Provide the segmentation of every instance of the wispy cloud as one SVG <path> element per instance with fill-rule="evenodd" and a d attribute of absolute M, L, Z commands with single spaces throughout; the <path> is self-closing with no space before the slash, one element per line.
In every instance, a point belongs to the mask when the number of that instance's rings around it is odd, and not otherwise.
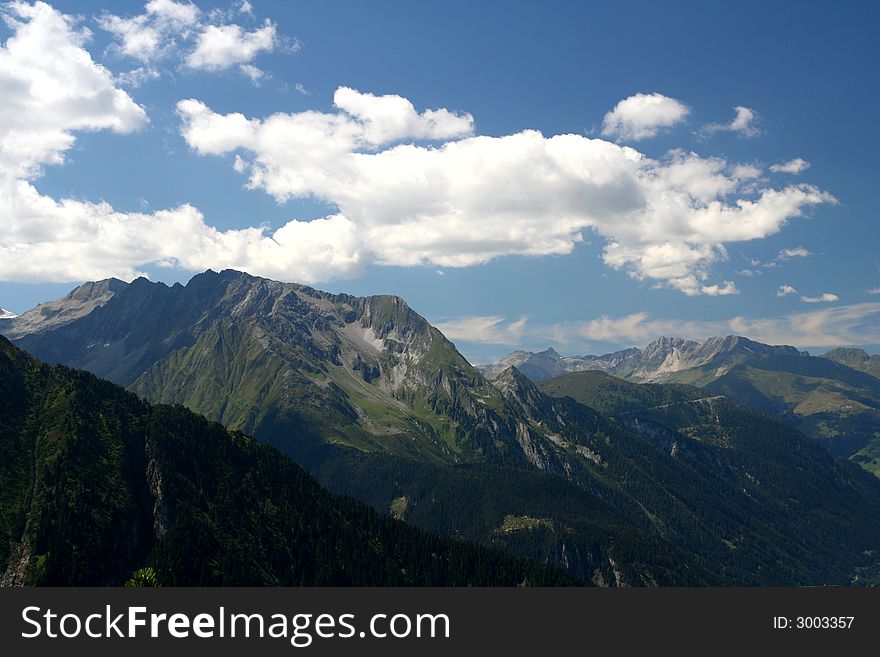
<path fill-rule="evenodd" d="M 813 255 L 813 253 L 803 247 L 797 247 L 793 248 L 788 248 L 780 250 L 776 257 L 776 261 L 784 261 L 792 258 L 803 257 L 808 257 Z"/>
<path fill-rule="evenodd" d="M 800 301 L 807 303 L 828 303 L 838 301 L 839 297 L 835 294 L 826 292 L 820 295 L 811 297 L 809 296 L 802 296 Z"/>
<path fill-rule="evenodd" d="M 780 268 L 782 263 L 794 258 L 803 258 L 812 256 L 816 254 L 801 246 L 798 247 L 781 249 L 772 260 L 765 262 L 752 258 L 748 258 L 749 263 L 755 267 L 759 266 L 765 269 L 769 269 Z"/>
<path fill-rule="evenodd" d="M 758 113 L 753 109 L 743 106 L 734 106 L 735 116 L 729 123 L 711 123 L 703 126 L 700 131 L 703 136 L 710 136 L 719 132 L 731 132 L 739 134 L 746 137 L 754 137 L 760 134 L 760 130 L 757 126 L 759 119 Z"/>
<path fill-rule="evenodd" d="M 467 317 L 436 324 L 450 339 L 479 344 L 505 345 L 511 348 L 540 348 L 553 343 L 561 352 L 571 354 L 593 353 L 596 344 L 612 345 L 616 348 L 642 345 L 659 336 L 678 336 L 699 340 L 718 335 L 738 334 L 769 344 L 788 344 L 803 348 L 877 344 L 880 339 L 876 328 L 880 319 L 880 302 L 870 302 L 829 307 L 814 311 L 798 312 L 780 316 L 747 318 L 740 316 L 719 320 L 652 319 L 646 311 L 618 317 L 603 316 L 585 321 L 550 324 L 534 324 L 523 318 L 511 321 L 499 316 L 485 317 Z"/>
<path fill-rule="evenodd" d="M 483 344 L 512 345 L 518 344 L 523 338 L 528 321 L 526 317 L 513 320 L 509 320 L 502 316 L 473 316 L 434 322 L 434 325 L 447 337 L 452 340 L 459 340 Z"/>

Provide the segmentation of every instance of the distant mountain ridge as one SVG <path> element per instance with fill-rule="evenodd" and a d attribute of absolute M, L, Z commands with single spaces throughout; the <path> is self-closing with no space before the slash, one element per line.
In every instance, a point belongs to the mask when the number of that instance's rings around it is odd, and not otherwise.
<path fill-rule="evenodd" d="M 708 338 L 703 342 L 663 337 L 651 342 L 644 350 L 633 348 L 599 356 L 564 357 L 551 349 L 537 353 L 518 351 L 503 359 L 498 364 L 514 363 L 531 379 L 541 382 L 570 372 L 601 371 L 635 383 L 683 383 L 698 386 L 783 419 L 818 441 L 836 456 L 853 459 L 868 470 L 880 476 L 880 358 L 859 349 L 835 349 L 820 357 L 814 357 L 793 347 L 765 345 L 739 336 Z M 490 377 L 499 366 L 479 368 Z"/>
<path fill-rule="evenodd" d="M 823 358 L 829 359 L 852 368 L 872 375 L 876 377 L 880 378 L 880 355 L 876 354 L 868 354 L 864 349 L 844 348 L 837 348 L 822 355 Z"/>
<path fill-rule="evenodd" d="M 640 382 L 680 382 L 699 385 L 709 378 L 716 378 L 738 364 L 759 356 L 793 356 L 806 355 L 793 347 L 766 345 L 740 336 L 731 335 L 724 337 L 713 337 L 701 342 L 675 337 L 660 337 L 651 342 L 643 349 L 631 348 L 598 356 L 593 355 L 562 357 L 552 348 L 537 353 L 525 351 L 515 351 L 494 365 L 476 367 L 491 379 L 510 365 L 515 366 L 532 380 L 539 381 L 569 372 L 596 370 L 603 371 L 625 379 Z M 696 368 L 705 368 L 700 373 L 685 372 Z"/>

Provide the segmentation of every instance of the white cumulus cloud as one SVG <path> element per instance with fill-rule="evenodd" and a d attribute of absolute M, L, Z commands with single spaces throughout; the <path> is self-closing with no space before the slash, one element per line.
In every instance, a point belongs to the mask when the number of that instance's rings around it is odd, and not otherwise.
<path fill-rule="evenodd" d="M 114 36 L 116 40 L 116 46 L 122 54 L 147 64 L 167 55 L 176 44 L 175 37 L 186 37 L 199 18 L 201 12 L 197 6 L 188 2 L 182 3 L 171 0 L 152 0 L 144 6 L 144 13 L 131 17 L 123 17 L 105 12 L 97 19 L 100 27 Z"/>
<path fill-rule="evenodd" d="M 783 297 L 794 294 L 797 294 L 797 290 L 792 286 L 787 284 L 782 284 L 784 285 L 780 285 L 776 292 L 776 297 Z"/>
<path fill-rule="evenodd" d="M 278 35 L 276 25 L 267 19 L 262 27 L 249 31 L 236 24 L 205 26 L 196 38 L 196 48 L 186 57 L 186 65 L 191 68 L 219 71 L 238 65 L 246 64 L 254 60 L 259 53 L 273 51 L 278 45 Z"/>
<path fill-rule="evenodd" d="M 4 103 L 0 115 L 0 226 L 0 280 L 35 281 L 72 281 L 113 276 L 130 279 L 139 274 L 138 267 L 151 262 L 193 270 L 230 267 L 308 281 L 361 272 L 363 247 L 354 224 L 341 216 L 331 216 L 312 222 L 293 222 L 269 235 L 263 228 L 219 231 L 206 223 L 200 211 L 188 205 L 149 214 L 116 212 L 109 204 L 70 199 L 56 200 L 39 193 L 32 182 L 45 166 L 62 163 L 67 150 L 75 143 L 74 131 L 108 129 L 122 133 L 134 131 L 147 122 L 146 113 L 126 92 L 115 87 L 111 73 L 93 61 L 83 46 L 87 34 L 76 29 L 75 21 L 45 4 L 12 3 L 5 8 L 4 18 L 15 33 L 0 50 L 0 93 Z"/>
<path fill-rule="evenodd" d="M 146 113 L 127 93 L 115 87 L 112 77 L 105 68 L 94 62 L 83 46 L 88 36 L 87 32 L 77 29 L 73 21 L 41 2 L 31 5 L 21 1 L 4 6 L 3 19 L 15 32 L 0 49 L 0 174 L 6 181 L 39 175 L 42 165 L 63 163 L 65 153 L 75 142 L 74 131 L 108 129 L 121 133 L 132 132 L 147 123 Z M 8 195 L 10 188 L 8 184 L 3 186 Z"/>
<path fill-rule="evenodd" d="M 147 213 L 120 213 L 107 204 L 77 199 L 54 199 L 40 194 L 34 184 L 44 166 L 62 163 L 79 130 L 109 129 L 125 134 L 147 123 L 145 112 L 84 49 L 86 34 L 71 20 L 43 3 L 7 5 L 6 18 L 15 33 L 0 50 L 0 180 L 0 280 L 67 280 L 110 277 L 131 278 L 149 262 L 190 270 L 232 267 L 275 278 L 311 282 L 356 275 L 371 265 L 465 267 L 509 255 L 543 256 L 571 253 L 587 231 L 602 238 L 604 263 L 648 284 L 671 287 L 689 295 L 729 295 L 738 292 L 733 282 L 712 280 L 712 264 L 728 259 L 726 244 L 767 238 L 814 205 L 835 202 L 831 195 L 807 184 L 770 188 L 736 176 L 736 164 L 676 149 L 658 160 L 610 141 L 569 134 L 546 136 L 533 129 L 496 137 L 475 135 L 472 115 L 442 108 L 422 110 L 400 95 L 377 96 L 341 86 L 334 94 L 335 110 L 277 113 L 264 118 L 218 113 L 198 99 L 183 100 L 177 105 L 183 137 L 197 153 L 225 157 L 251 188 L 263 190 L 281 202 L 294 198 L 317 198 L 336 208 L 329 216 L 313 221 L 291 220 L 273 231 L 264 226 L 222 231 L 211 226 L 197 209 L 188 205 Z M 188 21 L 185 4 L 166 1 L 146 5 Z"/>
<path fill-rule="evenodd" d="M 656 136 L 660 132 L 670 128 L 686 119 L 690 111 L 688 107 L 680 101 L 657 93 L 647 94 L 639 93 L 620 101 L 604 118 L 602 135 L 623 141 L 636 141 Z"/>
<path fill-rule="evenodd" d="M 298 43 L 280 35 L 276 25 L 270 20 L 265 20 L 261 26 L 250 29 L 235 22 L 237 15 L 252 21 L 253 9 L 249 3 L 243 1 L 235 11 L 202 11 L 195 3 L 170 0 L 151 0 L 144 7 L 143 13 L 132 16 L 119 16 L 106 11 L 98 18 L 98 25 L 115 37 L 114 49 L 120 54 L 138 60 L 142 66 L 120 75 L 120 81 L 136 86 L 145 80 L 159 76 L 159 66 L 162 62 L 181 61 L 190 69 L 218 72 L 235 68 L 255 84 L 269 76 L 252 62 L 261 54 L 282 50 L 291 51 L 297 49 Z"/>
<path fill-rule="evenodd" d="M 746 190 L 725 160 L 674 150 L 661 160 L 650 159 L 634 149 L 577 135 L 545 136 L 533 129 L 500 137 L 472 136 L 473 117 L 441 109 L 418 112 L 410 101 L 398 96 L 375 96 L 343 87 L 334 96 L 338 111 L 276 114 L 264 119 L 216 113 L 199 100 L 184 100 L 178 105 L 183 135 L 192 148 L 204 155 L 236 154 L 236 171 L 246 170 L 248 187 L 265 190 L 279 201 L 315 196 L 338 207 L 340 214 L 356 225 L 368 252 L 364 257 L 378 264 L 454 267 L 479 264 L 504 255 L 570 254 L 589 229 L 607 239 L 603 258 L 609 266 L 627 271 L 635 278 L 668 285 L 690 295 L 729 295 L 738 292 L 733 281 L 709 281 L 710 265 L 727 257 L 725 243 L 758 239 L 771 235 L 811 206 L 835 201 L 832 196 L 808 184 Z M 420 145 L 423 140 L 440 141 L 440 145 Z"/>

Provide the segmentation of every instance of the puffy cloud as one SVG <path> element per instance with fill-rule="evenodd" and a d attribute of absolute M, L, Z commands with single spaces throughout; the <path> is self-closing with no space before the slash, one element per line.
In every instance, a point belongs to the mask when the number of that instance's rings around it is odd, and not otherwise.
<path fill-rule="evenodd" d="M 371 264 L 408 266 L 465 267 L 510 254 L 538 256 L 570 253 L 589 230 L 604 238 L 604 262 L 641 280 L 678 289 L 691 296 L 736 294 L 734 282 L 710 280 L 711 265 L 727 258 L 726 243 L 765 238 L 814 205 L 834 201 L 830 195 L 810 185 L 790 185 L 780 189 L 745 186 L 726 161 L 677 150 L 656 161 L 631 148 L 578 135 L 545 136 L 533 129 L 499 137 L 473 136 L 473 116 L 444 109 L 420 110 L 401 96 L 378 96 L 343 87 L 334 94 L 335 109 L 251 118 L 238 113 L 218 114 L 198 99 L 178 103 L 182 134 L 190 146 L 202 155 L 227 155 L 251 188 L 264 190 L 281 202 L 294 198 L 318 198 L 337 208 L 330 216 L 311 222 L 293 220 L 273 231 L 261 226 L 220 232 L 188 205 L 151 213 L 121 213 L 106 204 L 41 196 L 32 183 L 44 165 L 61 163 L 78 130 L 132 131 L 147 122 L 144 112 L 89 55 L 73 21 L 44 4 L 9 4 L 6 18 L 15 32 L 0 52 L 0 87 L 4 100 L 0 113 L 0 222 L 0 280 L 76 280 L 114 276 L 132 278 L 144 264 L 156 262 L 186 269 L 234 267 L 276 278 L 312 282 L 355 275 Z M 168 14 L 184 4 L 169 2 L 147 5 Z"/>
<path fill-rule="evenodd" d="M 800 158 L 796 158 L 786 162 L 774 164 L 769 167 L 770 171 L 777 173 L 799 174 L 811 166 L 810 163 Z"/>
<path fill-rule="evenodd" d="M 634 141 L 652 137 L 686 119 L 690 111 L 686 105 L 677 100 L 658 93 L 647 94 L 639 93 L 620 101 L 604 118 L 602 135 L 624 141 Z"/>
<path fill-rule="evenodd" d="M 136 267 L 143 263 L 156 262 L 163 266 L 194 270 L 234 268 L 277 278 L 311 281 L 342 275 L 355 275 L 361 272 L 363 247 L 351 222 L 340 216 L 332 216 L 310 222 L 292 222 L 270 234 L 263 228 L 220 231 L 206 224 L 201 212 L 188 205 L 149 214 L 116 212 L 106 203 L 91 203 L 68 199 L 57 201 L 41 195 L 29 183 L 19 182 L 12 191 L 1 194 L 3 201 L 15 203 L 14 216 L 2 216 L 6 230 L 0 243 L 0 280 L 37 281 L 74 281 L 114 276 L 129 280 L 141 274 Z"/>
<path fill-rule="evenodd" d="M 359 122 L 364 130 L 359 140 L 363 143 L 376 146 L 406 139 L 423 140 L 439 140 L 455 138 L 471 134 L 473 130 L 473 117 L 469 114 L 456 114 L 445 109 L 429 110 L 419 114 L 409 100 L 396 95 L 377 96 L 367 93 L 363 93 L 347 87 L 341 87 L 334 93 L 334 105 Z"/>
<path fill-rule="evenodd" d="M 177 111 L 184 120 L 186 127 L 185 137 L 190 144 L 197 144 L 196 149 L 201 154 L 210 154 L 217 155 L 225 153 L 251 141 L 255 133 L 255 124 L 239 113 L 234 113 L 222 116 L 211 112 L 205 104 L 199 101 L 190 99 L 181 101 L 177 104 Z"/>
<path fill-rule="evenodd" d="M 235 11 L 214 10 L 204 13 L 194 3 L 171 0 L 152 0 L 145 5 L 143 13 L 128 18 L 105 12 L 98 19 L 98 25 L 116 38 L 115 49 L 119 54 L 138 60 L 143 66 L 120 75 L 120 81 L 134 85 L 159 75 L 157 66 L 161 62 L 182 57 L 187 68 L 210 71 L 221 71 L 235 68 L 256 84 L 268 74 L 252 63 L 260 54 L 285 49 L 289 51 L 298 49 L 297 41 L 290 44 L 289 40 L 279 34 L 276 25 L 268 19 L 259 27 L 250 30 L 234 22 L 237 16 L 252 17 L 253 11 L 250 3 L 242 2 Z"/>
<path fill-rule="evenodd" d="M 0 50 L 0 92 L 4 98 L 0 113 L 0 280 L 37 281 L 70 281 L 114 276 L 130 279 L 136 276 L 140 265 L 153 262 L 192 270 L 233 267 L 278 277 L 310 281 L 360 272 L 365 251 L 353 223 L 338 215 L 311 222 L 293 222 L 270 234 L 265 228 L 219 231 L 207 224 L 199 211 L 187 205 L 150 214 L 116 212 L 110 205 L 70 199 L 56 200 L 40 194 L 31 182 L 44 165 L 60 163 L 76 139 L 72 131 L 108 129 L 123 133 L 135 130 L 147 122 L 145 112 L 123 91 L 115 87 L 111 74 L 93 61 L 83 46 L 86 34 L 76 30 L 74 21 L 43 3 L 6 5 L 5 20 L 15 32 Z M 229 133 L 228 119 L 222 133 Z"/>
<path fill-rule="evenodd" d="M 248 187 L 263 189 L 279 201 L 314 196 L 338 207 L 340 213 L 356 225 L 373 262 L 398 265 L 469 266 L 508 254 L 541 255 L 570 253 L 588 228 L 607 239 L 603 257 L 608 266 L 626 270 L 635 278 L 668 285 L 690 295 L 729 295 L 738 292 L 733 281 L 710 282 L 708 270 L 714 262 L 727 259 L 725 243 L 758 239 L 771 235 L 811 206 L 835 201 L 832 196 L 810 185 L 791 185 L 781 189 L 744 187 L 725 160 L 674 150 L 661 160 L 653 160 L 630 148 L 577 135 L 546 136 L 531 130 L 499 137 L 471 136 L 473 117 L 441 109 L 417 112 L 409 101 L 398 96 L 374 96 L 343 87 L 333 97 L 339 111 L 328 113 L 310 111 L 252 120 L 238 113 L 218 114 L 196 99 L 183 101 L 178 106 L 185 141 L 198 153 L 218 155 L 236 152 L 235 169 L 248 174 Z M 434 146 L 417 144 L 425 139 L 444 142 Z"/>
<path fill-rule="evenodd" d="M 248 63 L 254 60 L 259 53 L 272 51 L 279 45 L 276 25 L 267 19 L 263 26 L 252 31 L 247 31 L 240 26 L 235 24 L 205 26 L 196 38 L 196 48 L 186 57 L 186 65 L 191 68 L 213 71 L 224 70 L 234 66 Z"/>
<path fill-rule="evenodd" d="M 832 293 L 825 293 L 815 297 L 803 296 L 801 297 L 801 301 L 807 303 L 819 303 L 834 302 L 839 300 L 838 296 Z"/>
<path fill-rule="evenodd" d="M 447 334 L 451 339 L 476 344 L 505 344 L 512 347 L 535 348 L 555 344 L 562 354 L 591 354 L 596 342 L 618 348 L 644 344 L 660 336 L 677 336 L 698 340 L 720 335 L 737 334 L 768 344 L 785 344 L 803 347 L 825 348 L 846 345 L 877 344 L 876 326 L 880 318 L 880 303 L 871 302 L 825 308 L 815 311 L 793 313 L 779 316 L 746 318 L 739 316 L 717 320 L 687 320 L 652 318 L 645 311 L 618 317 L 602 316 L 594 319 L 554 324 L 538 324 L 519 319 L 517 331 L 510 335 L 504 335 L 504 329 L 515 322 L 501 317 L 463 317 L 448 321 L 444 326 L 479 326 L 487 323 L 501 328 L 501 335 L 476 331 L 460 331 Z"/>
<path fill-rule="evenodd" d="M 133 17 L 124 18 L 105 12 L 98 18 L 98 25 L 116 38 L 116 46 L 121 54 L 135 59 L 145 64 L 149 64 L 167 55 L 175 45 L 175 37 L 186 36 L 192 26 L 196 24 L 200 14 L 199 8 L 190 2 L 182 3 L 171 0 L 152 0 L 146 4 L 144 13 Z"/>
<path fill-rule="evenodd" d="M 108 129 L 121 133 L 132 132 L 147 123 L 146 113 L 127 93 L 114 87 L 112 76 L 105 68 L 94 62 L 83 46 L 88 32 L 77 30 L 73 21 L 41 1 L 32 5 L 20 1 L 5 5 L 3 19 L 15 32 L 0 50 L 0 95 L 4 99 L 0 108 L 0 177 L 5 180 L 37 176 L 43 165 L 63 163 L 65 153 L 75 142 L 74 131 Z"/>
<path fill-rule="evenodd" d="M 731 173 L 734 178 L 741 180 L 746 180 L 759 178 L 762 174 L 762 170 L 760 167 L 753 165 L 746 164 L 744 165 L 736 165 L 731 168 Z"/>
<path fill-rule="evenodd" d="M 195 23 L 201 11 L 191 2 L 181 2 L 173 0 L 151 0 L 145 4 L 146 14 L 155 16 L 161 20 L 180 25 L 189 25 Z"/>
<path fill-rule="evenodd" d="M 782 284 L 784 285 L 780 285 L 776 292 L 776 297 L 783 297 L 794 294 L 797 294 L 797 290 L 792 286 L 787 284 Z"/>
<path fill-rule="evenodd" d="M 717 123 L 704 125 L 700 132 L 707 136 L 720 132 L 732 132 L 740 134 L 746 137 L 754 137 L 760 134 L 760 130 L 757 125 L 759 118 L 756 111 L 744 106 L 734 106 L 735 116 L 729 123 Z"/>

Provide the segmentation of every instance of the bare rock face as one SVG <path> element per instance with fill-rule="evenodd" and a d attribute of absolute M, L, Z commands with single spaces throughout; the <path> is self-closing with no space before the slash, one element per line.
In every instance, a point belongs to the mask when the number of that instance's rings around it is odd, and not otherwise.
<path fill-rule="evenodd" d="M 117 293 L 125 289 L 129 284 L 114 278 L 93 282 L 89 282 L 79 286 L 62 299 L 40 304 L 35 308 L 19 316 L 0 308 L 0 320 L 7 320 L 0 323 L 0 333 L 13 340 L 26 335 L 53 329 L 70 323 L 89 314 L 96 308 L 104 305 Z"/>
<path fill-rule="evenodd" d="M 477 369 L 486 376 L 491 379 L 496 377 L 510 367 L 515 367 L 532 381 L 538 381 L 559 376 L 569 370 L 566 365 L 563 358 L 551 347 L 541 352 L 517 351 L 512 353 L 497 363 L 484 366 L 478 366 Z"/>

